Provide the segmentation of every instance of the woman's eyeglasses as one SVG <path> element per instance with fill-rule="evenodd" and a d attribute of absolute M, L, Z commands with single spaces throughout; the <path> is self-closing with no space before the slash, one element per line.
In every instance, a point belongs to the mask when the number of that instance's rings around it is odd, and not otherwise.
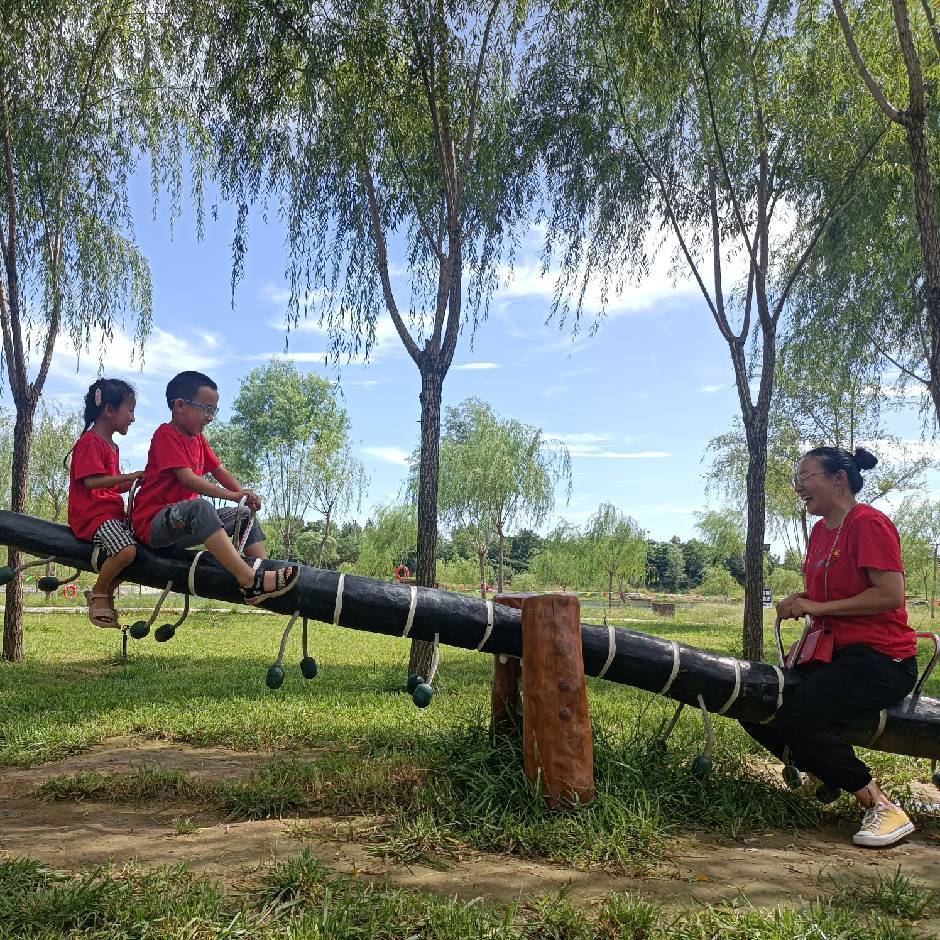
<path fill-rule="evenodd" d="M 810 478 L 826 473 L 826 471 L 819 471 L 812 473 L 795 473 L 792 480 L 794 488 L 797 488 Z"/>

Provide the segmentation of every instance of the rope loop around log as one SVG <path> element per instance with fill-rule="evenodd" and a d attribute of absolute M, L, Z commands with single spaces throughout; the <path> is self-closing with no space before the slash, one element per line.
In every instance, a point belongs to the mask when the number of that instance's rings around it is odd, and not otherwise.
<path fill-rule="evenodd" d="M 401 635 L 403 639 L 409 636 L 413 623 L 417 604 L 418 594 L 416 585 L 410 585 L 410 603 L 405 625 Z"/>
<path fill-rule="evenodd" d="M 204 549 L 196 552 L 188 571 L 187 579 L 188 593 L 193 597 L 198 597 L 195 587 L 195 576 L 196 568 L 201 557 L 205 553 Z"/>
<path fill-rule="evenodd" d="M 768 724 L 773 720 L 783 703 L 783 696 L 785 680 L 781 668 L 770 663 L 770 666 L 776 673 L 778 684 L 778 693 L 776 705 L 772 713 L 766 718 L 761 721 L 760 724 Z"/>
<path fill-rule="evenodd" d="M 485 600 L 487 616 L 487 621 L 485 631 L 481 640 L 475 649 L 479 652 L 489 639 L 493 629 L 494 619 L 494 607 L 492 601 Z"/>
<path fill-rule="evenodd" d="M 608 653 L 607 658 L 602 668 L 595 678 L 604 678 L 612 663 L 616 654 L 616 636 L 614 627 L 608 623 Z"/>
<path fill-rule="evenodd" d="M 670 641 L 673 658 L 672 668 L 669 676 L 665 684 L 659 692 L 658 695 L 667 695 L 674 681 L 678 674 L 680 667 L 680 649 L 678 643 L 674 641 Z"/>
<path fill-rule="evenodd" d="M 340 573 L 337 586 L 335 603 L 332 624 L 339 625 L 340 618 L 343 604 L 343 594 L 345 582 L 345 573 Z"/>
<path fill-rule="evenodd" d="M 732 657 L 731 662 L 733 666 L 735 674 L 735 682 L 733 690 L 727 701 L 715 714 L 724 715 L 730 709 L 740 695 L 741 687 L 741 671 L 740 662 L 736 659 Z"/>

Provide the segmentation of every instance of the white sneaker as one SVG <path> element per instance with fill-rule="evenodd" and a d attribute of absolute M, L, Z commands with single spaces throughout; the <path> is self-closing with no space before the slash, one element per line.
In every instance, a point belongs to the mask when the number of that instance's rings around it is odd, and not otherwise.
<path fill-rule="evenodd" d="M 915 827 L 905 812 L 892 804 L 875 804 L 866 811 L 860 828 L 853 836 L 853 842 L 858 845 L 869 847 L 885 847 L 895 844 L 913 831 Z"/>

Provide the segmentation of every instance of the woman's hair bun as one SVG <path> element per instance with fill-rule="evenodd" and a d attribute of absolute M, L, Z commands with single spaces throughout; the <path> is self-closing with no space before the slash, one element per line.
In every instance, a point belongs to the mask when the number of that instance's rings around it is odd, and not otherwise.
<path fill-rule="evenodd" d="M 860 447 L 855 450 L 853 459 L 860 470 L 866 470 L 874 468 L 878 462 L 878 458 L 865 448 Z"/>

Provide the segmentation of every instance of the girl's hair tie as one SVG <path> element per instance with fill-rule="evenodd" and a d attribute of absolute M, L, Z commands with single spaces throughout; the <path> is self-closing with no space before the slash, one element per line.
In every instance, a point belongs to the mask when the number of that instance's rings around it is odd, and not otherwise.
<path fill-rule="evenodd" d="M 102 391 L 100 387 L 95 390 L 94 402 L 97 407 L 100 407 L 102 403 Z"/>

